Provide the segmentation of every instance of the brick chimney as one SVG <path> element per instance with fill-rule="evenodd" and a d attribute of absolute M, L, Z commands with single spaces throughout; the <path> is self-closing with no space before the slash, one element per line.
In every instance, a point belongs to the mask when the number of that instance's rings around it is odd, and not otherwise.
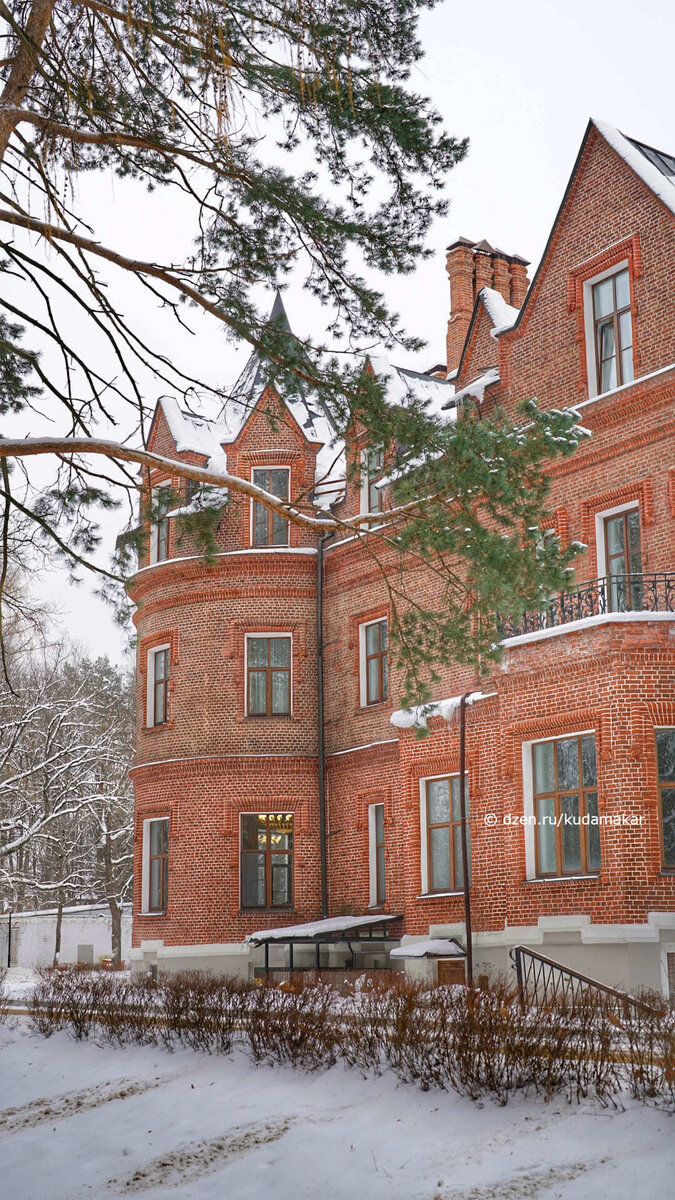
<path fill-rule="evenodd" d="M 476 297 L 483 286 L 491 287 L 498 291 L 507 303 L 517 308 L 521 308 L 529 283 L 527 272 L 528 262 L 518 256 L 513 256 L 493 247 L 486 240 L 476 243 L 462 237 L 447 248 L 446 267 L 450 282 L 451 308 L 447 334 L 447 370 L 450 374 L 459 364 Z"/>

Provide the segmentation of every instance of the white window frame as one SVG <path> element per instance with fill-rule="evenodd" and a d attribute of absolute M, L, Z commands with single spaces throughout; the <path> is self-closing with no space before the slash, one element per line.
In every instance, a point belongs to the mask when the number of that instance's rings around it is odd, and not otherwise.
<path fill-rule="evenodd" d="M 381 907 L 386 900 L 379 902 L 377 895 L 377 847 L 376 824 L 376 808 L 382 808 L 384 817 L 384 802 L 380 801 L 368 806 L 369 864 L 369 908 Z M 386 880 L 385 882 L 385 898 L 386 896 Z"/>
<path fill-rule="evenodd" d="M 290 541 L 291 523 L 287 520 L 288 532 L 288 539 L 285 545 L 281 546 L 256 545 L 254 541 L 254 517 L 256 500 L 251 497 L 250 510 L 250 522 L 249 539 L 251 549 L 262 552 L 272 550 L 283 550 L 290 547 Z M 255 471 L 263 470 L 267 471 L 282 470 L 286 471 L 288 479 L 288 496 L 290 502 L 291 474 L 291 468 L 289 464 L 276 463 L 274 464 L 257 464 L 251 468 L 251 482 L 255 483 L 254 476 Z"/>
<path fill-rule="evenodd" d="M 595 330 L 592 289 L 594 285 L 629 268 L 629 262 L 627 258 L 607 269 L 583 281 L 583 299 L 588 391 L 589 399 L 605 394 L 598 391 L 597 376 L 597 351 L 595 343 Z M 631 322 L 633 318 L 632 305 L 632 285 L 629 277 L 629 286 L 631 294 Z"/>
<path fill-rule="evenodd" d="M 640 509 L 640 503 L 638 499 L 595 513 L 596 549 L 597 578 L 607 578 L 607 553 L 605 533 L 605 518 L 619 515 L 626 512 Z"/>
<path fill-rule="evenodd" d="M 378 448 L 367 447 L 361 450 L 359 459 L 360 477 L 359 504 L 359 515 L 363 515 L 370 512 L 369 498 L 370 480 L 368 469 L 368 460 L 371 452 Z M 377 514 L 378 517 L 383 516 L 383 511 L 381 507 Z"/>
<path fill-rule="evenodd" d="M 552 876 L 538 876 L 536 870 L 536 832 L 534 800 L 534 789 L 533 746 L 541 744 L 586 736 L 594 736 L 596 748 L 596 769 L 597 767 L 597 730 L 593 728 L 561 733 L 545 738 L 534 738 L 522 744 L 523 813 L 524 819 L 526 879 L 545 882 L 558 879 L 573 880 L 580 878 L 598 878 L 597 872 L 587 876 L 572 875 Z"/>
<path fill-rule="evenodd" d="M 156 728 L 154 707 L 155 695 L 155 657 L 158 652 L 169 650 L 169 686 L 173 667 L 171 660 L 171 643 L 163 643 L 149 649 L 147 653 L 146 672 L 146 728 Z M 169 718 L 171 715 L 171 706 L 169 700 Z"/>
<path fill-rule="evenodd" d="M 289 631 L 273 632 L 262 630 L 258 632 L 249 632 L 245 634 L 244 656 L 245 678 L 244 686 L 245 698 L 245 713 L 247 717 L 253 716 L 257 719 L 292 717 L 294 713 L 294 646 L 293 633 Z M 248 640 L 262 637 L 266 639 L 281 638 L 289 639 L 291 644 L 290 649 L 290 712 L 283 714 L 250 714 L 249 709 L 248 680 L 249 673 L 248 668 Z"/>
<path fill-rule="evenodd" d="M 169 814 L 165 816 L 155 816 L 143 820 L 142 843 L 141 903 L 141 915 L 156 916 L 164 916 L 166 912 L 150 910 L 149 904 L 150 874 L 149 866 L 150 852 L 150 825 L 157 821 L 170 821 Z"/>
<path fill-rule="evenodd" d="M 150 522 L 149 564 L 152 565 L 166 561 L 165 559 L 158 560 L 158 526 L 156 521 Z M 158 499 L 157 493 L 170 488 L 171 484 L 170 478 L 153 485 L 151 489 L 151 508 L 154 508 Z"/>
<path fill-rule="evenodd" d="M 463 895 L 463 888 L 442 892 L 438 891 L 430 892 L 429 887 L 428 838 L 427 813 L 427 783 L 439 779 L 459 779 L 459 771 L 454 771 L 421 778 L 419 782 L 420 822 L 420 849 L 421 889 L 420 898 L 431 899 L 446 896 Z M 468 774 L 465 778 L 468 795 Z"/>
<path fill-rule="evenodd" d="M 374 619 L 359 625 L 359 685 L 360 707 L 365 709 L 374 708 L 378 704 L 385 703 L 388 698 L 368 703 L 367 694 L 366 653 L 366 629 L 370 626 L 379 624 L 384 620 L 387 624 L 387 659 L 389 668 L 389 621 L 386 613 Z"/>

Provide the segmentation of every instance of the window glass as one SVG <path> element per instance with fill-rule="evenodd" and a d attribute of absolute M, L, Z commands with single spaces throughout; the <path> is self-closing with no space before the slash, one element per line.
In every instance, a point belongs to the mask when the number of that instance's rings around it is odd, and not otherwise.
<path fill-rule="evenodd" d="M 241 815 L 241 902 L 243 908 L 288 907 L 292 902 L 293 844 L 293 813 L 256 813 Z"/>
<path fill-rule="evenodd" d="M 597 318 L 612 312 L 613 308 L 613 294 L 612 279 L 608 278 L 595 285 L 593 291 L 594 291 L 595 311 Z"/>
<path fill-rule="evenodd" d="M 364 636 L 366 687 L 366 703 L 370 704 L 380 702 L 386 699 L 388 694 L 387 620 L 383 620 L 365 625 Z"/>
<path fill-rule="evenodd" d="M 630 306 L 630 297 L 629 274 L 628 270 L 626 269 L 616 275 L 616 304 L 618 309 Z"/>
<path fill-rule="evenodd" d="M 150 821 L 148 827 L 148 907 L 150 912 L 166 912 L 168 897 L 168 846 L 169 824 L 168 818 Z"/>
<path fill-rule="evenodd" d="M 675 868 L 675 728 L 656 730 L 657 758 L 663 842 L 663 859 L 665 867 Z"/>
<path fill-rule="evenodd" d="M 447 826 L 431 828 L 429 832 L 432 888 L 436 890 L 450 889 L 451 881 L 450 877 L 449 830 Z"/>
<path fill-rule="evenodd" d="M 247 665 L 247 710 L 249 716 L 274 715 L 289 715 L 291 710 L 291 637 L 248 637 L 246 641 Z"/>
<path fill-rule="evenodd" d="M 289 522 L 283 517 L 256 501 L 253 505 L 253 541 L 255 546 L 281 546 L 288 545 L 289 535 Z M 253 480 L 255 484 L 279 499 L 289 500 L 289 468 L 254 468 L 253 473 Z"/>
<path fill-rule="evenodd" d="M 464 885 L 460 804 L 459 778 L 455 776 L 449 778 L 426 780 L 426 797 L 428 887 L 431 892 L 461 889 Z M 470 880 L 470 836 L 467 828 L 467 843 L 469 874 Z M 468 816 L 468 785 L 466 795 Z"/>
<path fill-rule="evenodd" d="M 537 821 L 536 854 L 538 876 L 582 874 L 601 870 L 600 839 L 598 824 L 597 767 L 595 740 L 594 735 L 583 735 L 533 745 L 532 753 L 535 812 Z"/>
<path fill-rule="evenodd" d="M 428 781 L 428 818 L 430 824 L 449 822 L 449 781 L 445 779 Z"/>

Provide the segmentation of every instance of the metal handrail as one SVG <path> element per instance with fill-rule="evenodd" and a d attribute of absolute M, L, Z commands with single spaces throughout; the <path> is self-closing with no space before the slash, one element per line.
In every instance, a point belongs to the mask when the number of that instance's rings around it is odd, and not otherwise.
<path fill-rule="evenodd" d="M 625 1010 L 632 1007 L 648 1014 L 652 1011 L 648 1005 L 627 993 L 603 983 L 564 965 L 528 947 L 520 945 L 509 950 L 509 955 L 515 966 L 520 1003 L 523 1008 L 528 1003 L 544 1003 L 548 1000 L 560 997 L 573 1001 L 584 991 L 613 997 Z"/>
<path fill-rule="evenodd" d="M 525 611 L 518 622 L 498 617 L 497 624 L 502 639 L 553 628 L 587 618 L 617 612 L 675 612 L 675 572 L 645 573 L 613 574 L 583 582 L 573 589 L 560 592 L 554 596 L 546 607 L 538 611 Z"/>

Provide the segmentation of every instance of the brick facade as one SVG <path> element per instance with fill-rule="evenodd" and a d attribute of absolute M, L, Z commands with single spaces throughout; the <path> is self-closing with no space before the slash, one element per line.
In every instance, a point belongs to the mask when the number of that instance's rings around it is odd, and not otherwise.
<path fill-rule="evenodd" d="M 134 946 L 234 945 L 253 929 L 314 919 L 321 915 L 317 761 L 317 542 L 291 525 L 289 548 L 252 548 L 250 501 L 231 497 L 216 532 L 221 552 L 210 564 L 170 541 L 170 560 L 141 568 L 130 584 L 139 632 L 139 717 L 135 774 L 137 820 Z M 552 940 L 588 943 L 590 959 L 570 957 L 619 983 L 652 982 L 664 936 L 675 944 L 675 875 L 663 861 L 654 729 L 675 724 L 675 588 L 658 613 L 617 613 L 508 640 L 502 662 L 485 674 L 449 666 L 442 673 L 439 698 L 478 688 L 485 696 L 467 712 L 467 762 L 471 816 L 473 921 L 478 947 L 509 946 L 508 930 L 558 929 Z M 525 261 L 462 238 L 447 251 L 452 307 L 448 333 L 448 366 L 459 389 L 493 366 L 500 374 L 483 401 L 515 413 L 517 404 L 535 394 L 543 406 L 579 405 L 591 438 L 552 470 L 552 526 L 560 538 L 586 544 L 575 571 L 578 582 L 605 576 L 603 513 L 638 507 L 642 573 L 664 575 L 675 568 L 675 343 L 674 214 L 596 128 L 590 124 L 543 258 L 524 304 Z M 406 937 L 443 929 L 462 937 L 462 894 L 423 895 L 420 780 L 458 772 L 458 722 L 431 717 L 425 739 L 390 722 L 399 688 L 392 669 L 388 700 L 363 705 L 361 625 L 388 615 L 383 577 L 357 540 L 335 540 L 325 547 L 324 609 L 325 721 L 328 887 L 330 914 L 365 913 L 371 904 L 369 808 L 384 804 L 386 912 L 403 914 Z M 591 732 L 595 737 L 601 854 L 600 871 L 582 877 L 538 878 L 532 868 L 535 831 L 516 822 L 526 811 L 527 746 L 533 742 Z M 630 275 L 635 381 L 601 396 L 590 396 L 585 309 L 589 279 L 626 264 Z M 241 911 L 239 814 L 248 812 L 294 813 L 293 901 L 291 908 Z M 268 387 L 227 448 L 228 470 L 249 477 L 253 466 L 290 466 L 292 495 L 312 490 L 318 449 Z M 285 716 L 246 716 L 245 641 L 253 633 L 284 633 L 292 638 L 292 714 Z M 143 822 L 155 816 L 170 820 L 170 889 L 166 914 L 142 914 Z M 146 726 L 148 650 L 168 643 L 171 656 L 169 721 L 155 728 Z M 521 312 L 511 327 L 494 333 L 480 287 L 489 287 Z M 649 966 L 639 946 L 632 965 L 605 965 L 602 947 L 622 942 L 657 946 Z M 160 409 L 151 434 L 152 449 L 176 456 L 176 438 Z M 336 511 L 344 516 L 359 510 L 359 488 L 350 482 Z M 408 586 L 429 587 L 421 572 L 410 571 Z M 206 464 L 209 456 L 183 450 L 191 461 Z"/>

